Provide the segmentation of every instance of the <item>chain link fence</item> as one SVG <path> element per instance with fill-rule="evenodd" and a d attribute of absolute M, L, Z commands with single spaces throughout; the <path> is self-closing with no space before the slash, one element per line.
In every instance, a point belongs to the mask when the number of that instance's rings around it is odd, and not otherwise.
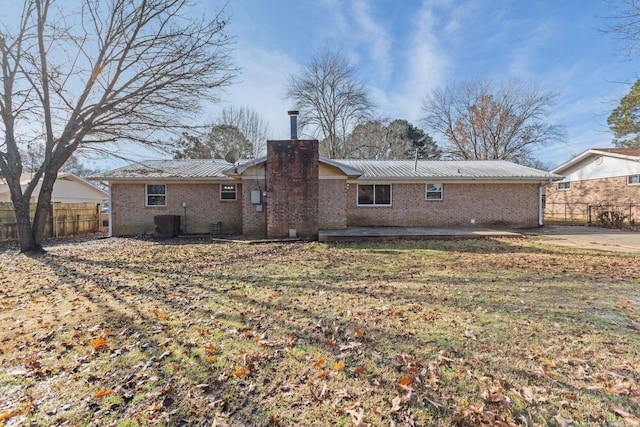
<path fill-rule="evenodd" d="M 545 223 L 558 223 L 582 225 L 594 225 L 613 228 L 637 228 L 639 224 L 640 204 L 634 203 L 603 203 L 599 204 L 579 203 L 559 203 L 547 202 L 545 205 Z"/>

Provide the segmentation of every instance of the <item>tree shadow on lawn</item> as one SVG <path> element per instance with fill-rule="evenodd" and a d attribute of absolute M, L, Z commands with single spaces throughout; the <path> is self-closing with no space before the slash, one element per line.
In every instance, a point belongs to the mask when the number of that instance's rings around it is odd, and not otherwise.
<path fill-rule="evenodd" d="M 218 272 L 187 270 L 185 265 L 162 265 L 124 260 L 117 262 L 56 254 L 38 259 L 52 268 L 77 292 L 94 305 L 103 319 L 100 323 L 105 330 L 120 329 L 120 334 L 110 339 L 128 350 L 113 355 L 117 361 L 138 350 L 140 360 L 123 370 L 128 373 L 116 391 L 132 398 L 108 410 L 99 405 L 85 408 L 85 418 L 104 412 L 118 418 L 139 409 L 131 396 L 141 392 L 133 380 L 141 381 L 142 372 L 151 371 L 146 378 L 155 377 L 151 397 L 161 408 L 149 415 L 168 416 L 172 420 L 210 418 L 221 412 L 254 425 L 266 425 L 273 414 L 288 413 L 269 400 L 278 397 L 278 388 L 310 388 L 303 392 L 305 400 L 294 402 L 300 412 L 315 400 L 308 394 L 323 380 L 318 378 L 311 362 L 320 355 L 335 360 L 351 360 L 342 380 L 348 388 L 361 387 L 357 382 L 367 378 L 368 385 L 388 403 L 398 392 L 397 384 L 382 375 L 365 374 L 360 378 L 353 374 L 356 363 L 365 365 L 374 359 L 379 368 L 388 369 L 396 380 L 407 374 L 409 367 L 395 362 L 398 356 L 409 355 L 425 366 L 438 360 L 451 359 L 437 369 L 453 370 L 458 359 L 471 360 L 474 354 L 482 354 L 486 343 L 476 336 L 495 325 L 488 319 L 484 325 L 464 324 L 469 318 L 479 317 L 478 305 L 498 316 L 509 316 L 515 324 L 533 334 L 544 335 L 551 325 L 569 318 L 573 329 L 588 321 L 577 306 L 559 308 L 557 296 L 566 290 L 546 282 L 538 306 L 523 308 L 517 301 L 517 295 L 495 304 L 496 299 L 505 296 L 499 292 L 487 295 L 493 284 L 491 278 L 475 278 L 472 282 L 449 277 L 382 279 L 378 276 L 333 274 L 323 270 L 294 277 L 260 274 L 232 268 L 234 263 L 244 261 L 247 254 L 225 252 L 224 259 L 215 262 Z M 412 401 L 408 406 L 415 411 L 430 409 L 441 422 L 452 415 L 451 401 L 425 386 L 425 381 L 417 392 L 428 400 Z M 206 342 L 219 342 L 226 347 L 224 363 L 212 364 L 203 348 Z M 242 366 L 242 348 L 249 348 L 248 354 L 267 354 L 253 361 L 254 370 L 234 377 L 234 366 Z M 292 249 L 262 247 L 253 249 L 251 257 L 275 257 Z M 519 376 L 524 383 L 549 386 L 547 378 Z M 185 396 L 198 405 L 197 414 L 182 406 Z M 195 372 L 172 369 L 170 365 L 193 365 Z M 379 421 L 399 418 L 399 412 L 380 415 Z M 102 387 L 113 387 L 114 377 L 99 382 Z M 388 320 L 403 316 L 410 320 L 395 322 Z M 504 373 L 518 376 L 508 367 L 502 367 Z M 441 407 L 424 402 L 442 400 Z M 301 357 L 290 359 L 294 352 L 300 352 Z M 496 375 L 491 375 L 486 386 L 490 386 Z M 292 363 L 297 367 L 284 375 Z M 279 373 L 264 375 L 267 369 Z M 169 385 L 174 388 L 163 394 Z M 325 415 L 334 411 L 325 408 Z"/>

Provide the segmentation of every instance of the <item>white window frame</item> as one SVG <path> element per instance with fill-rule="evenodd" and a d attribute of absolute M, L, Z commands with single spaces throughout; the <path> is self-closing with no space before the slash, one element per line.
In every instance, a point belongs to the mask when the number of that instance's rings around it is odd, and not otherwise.
<path fill-rule="evenodd" d="M 156 184 L 145 184 L 145 207 L 167 207 L 167 191 L 166 184 L 154 183 Z M 149 204 L 149 197 L 164 197 L 164 204 Z M 164 189 L 164 193 L 149 193 L 149 186 L 162 186 Z"/>
<path fill-rule="evenodd" d="M 565 181 L 563 182 L 558 182 L 557 185 L 557 189 L 561 191 L 566 191 L 571 189 L 571 182 L 569 181 Z"/>
<path fill-rule="evenodd" d="M 387 184 L 380 183 L 376 184 L 357 184 L 356 198 L 357 206 L 362 207 L 391 207 L 393 202 L 393 188 L 392 184 Z M 375 198 L 376 190 L 376 186 L 389 186 L 389 204 L 382 204 L 376 203 L 376 196 Z M 359 195 L 361 186 L 372 186 L 373 192 L 373 204 L 361 204 Z"/>
<path fill-rule="evenodd" d="M 220 184 L 220 200 L 223 201 L 233 201 L 237 200 L 237 184 L 233 183 L 235 184 Z M 223 194 L 231 194 L 231 191 L 225 191 L 224 188 L 225 186 L 229 186 L 233 187 L 233 198 L 223 198 Z"/>
<path fill-rule="evenodd" d="M 637 175 L 629 175 L 627 178 L 627 185 L 640 185 L 640 174 L 635 174 Z M 636 182 L 632 182 L 632 180 L 634 181 Z"/>
<path fill-rule="evenodd" d="M 444 185 L 441 183 L 428 183 L 426 184 L 425 185 L 425 200 L 430 201 L 434 201 L 443 200 L 444 196 Z M 430 198 L 427 196 L 431 193 L 434 194 L 438 193 L 440 194 L 440 198 Z M 429 189 L 429 185 L 435 187 L 439 186 L 439 190 Z"/>

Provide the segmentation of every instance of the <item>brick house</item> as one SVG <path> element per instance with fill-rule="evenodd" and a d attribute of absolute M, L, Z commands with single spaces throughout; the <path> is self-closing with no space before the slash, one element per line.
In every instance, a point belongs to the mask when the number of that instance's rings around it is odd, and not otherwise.
<path fill-rule="evenodd" d="M 212 223 L 221 234 L 242 234 L 246 236 L 278 238 L 291 236 L 314 238 L 320 229 L 341 229 L 351 226 L 491 226 L 532 227 L 542 224 L 542 191 L 545 185 L 563 177 L 504 161 L 419 161 L 333 160 L 318 156 L 318 141 L 294 139 L 268 142 L 266 157 L 233 165 L 223 160 L 167 160 L 142 162 L 97 175 L 93 179 L 106 182 L 110 185 L 111 235 L 117 236 L 153 232 L 155 215 L 169 215 L 180 216 L 180 229 L 186 234 L 207 233 L 213 230 Z"/>
<path fill-rule="evenodd" d="M 581 219 L 587 217 L 590 206 L 606 205 L 627 206 L 637 206 L 640 202 L 640 149 L 603 148 L 605 149 L 589 149 L 554 169 L 551 173 L 565 176 L 562 180 L 558 181 L 546 189 L 545 215 L 551 218 Z"/>

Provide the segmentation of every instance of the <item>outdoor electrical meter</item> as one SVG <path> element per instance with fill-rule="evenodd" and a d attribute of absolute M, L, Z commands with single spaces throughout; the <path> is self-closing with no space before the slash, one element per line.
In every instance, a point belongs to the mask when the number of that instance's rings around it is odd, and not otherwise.
<path fill-rule="evenodd" d="M 259 190 L 251 190 L 251 203 L 254 204 L 261 204 L 261 191 Z"/>

